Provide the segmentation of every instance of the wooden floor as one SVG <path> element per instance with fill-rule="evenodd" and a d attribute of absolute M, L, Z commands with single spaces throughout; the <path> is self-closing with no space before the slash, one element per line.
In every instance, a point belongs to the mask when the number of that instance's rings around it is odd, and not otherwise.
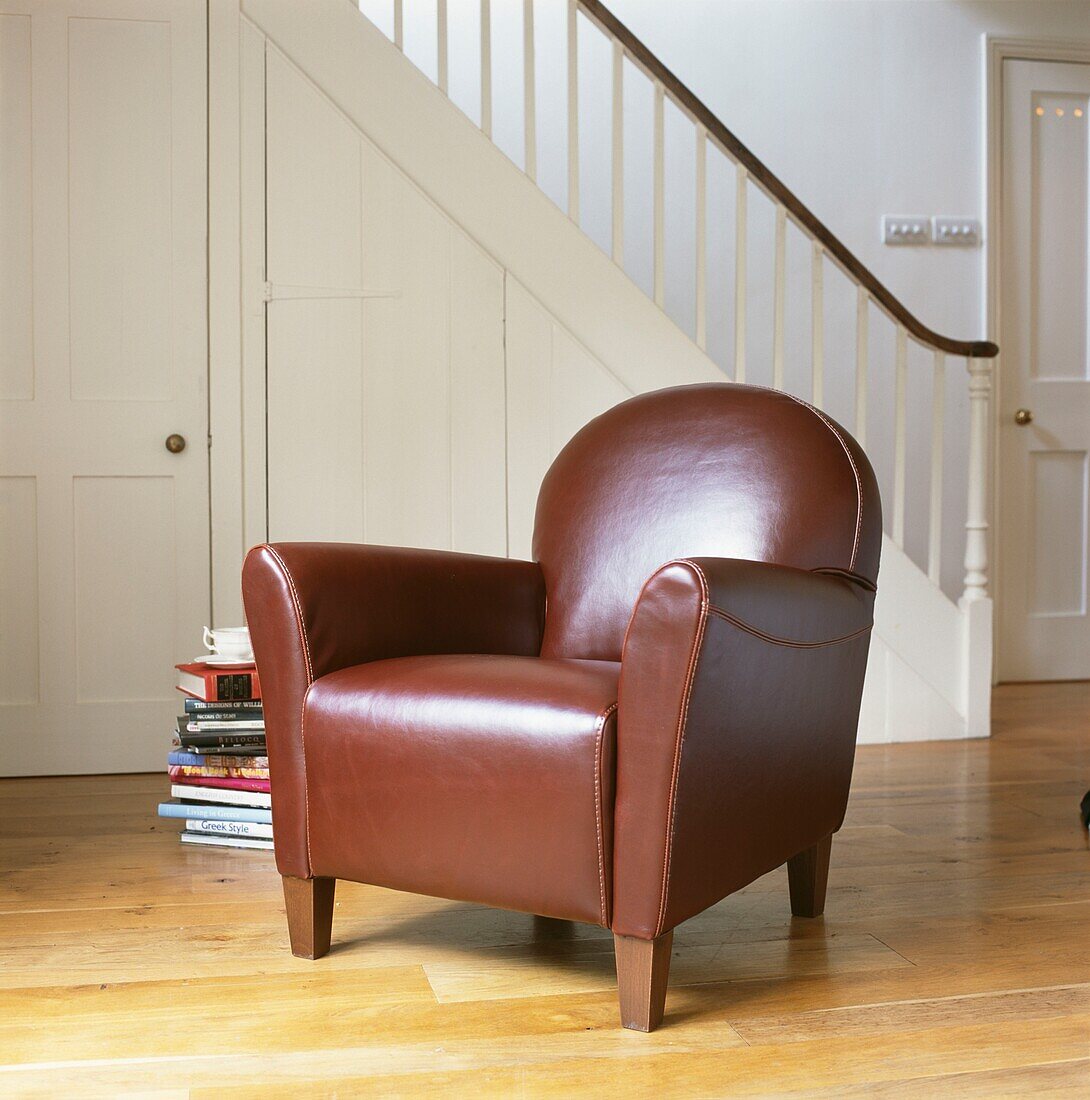
<path fill-rule="evenodd" d="M 0 1096 L 302 1096 L 733 1096 L 737 1095 L 1090 1096 L 1090 853 L 1075 810 L 1090 781 L 1090 684 L 1003 687 L 996 693 L 996 736 L 990 741 L 861 748 L 847 821 L 834 843 L 828 907 L 824 920 L 791 920 L 785 872 L 778 871 L 677 929 L 666 1023 L 650 1036 L 618 1028 L 610 936 L 592 928 L 535 940 L 533 918 L 341 883 L 330 956 L 314 963 L 289 955 L 278 878 L 268 854 L 184 849 L 153 810 L 167 786 L 159 776 L 18 780 L 0 782 Z"/>

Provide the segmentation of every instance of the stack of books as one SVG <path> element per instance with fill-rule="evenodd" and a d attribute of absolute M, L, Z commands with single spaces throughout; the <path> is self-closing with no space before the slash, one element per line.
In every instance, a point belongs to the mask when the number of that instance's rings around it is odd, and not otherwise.
<path fill-rule="evenodd" d="M 184 820 L 181 842 L 187 844 L 273 849 L 270 784 L 261 693 L 256 667 L 251 664 L 226 670 L 196 663 L 178 665 L 178 688 L 184 696 L 184 713 L 178 717 L 168 762 L 172 800 L 159 805 L 159 816 Z"/>

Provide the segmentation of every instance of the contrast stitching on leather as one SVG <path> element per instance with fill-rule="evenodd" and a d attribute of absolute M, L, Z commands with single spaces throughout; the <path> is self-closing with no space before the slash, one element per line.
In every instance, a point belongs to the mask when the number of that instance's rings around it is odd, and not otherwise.
<path fill-rule="evenodd" d="M 303 768 L 304 820 L 305 826 L 305 835 L 308 865 L 308 870 L 313 871 L 314 863 L 311 850 L 309 815 L 309 801 L 307 767 L 307 760 L 305 748 L 305 722 L 306 706 L 310 691 L 314 685 L 313 680 L 307 687 L 302 701 L 300 719 L 300 740 Z"/>
<path fill-rule="evenodd" d="M 297 625 L 300 635 L 308 677 L 308 683 L 314 682 L 314 676 L 309 643 L 299 596 L 291 574 L 282 558 L 272 545 L 266 544 L 266 548 L 278 563 L 288 583 L 292 596 L 294 610 L 296 615 Z"/>
<path fill-rule="evenodd" d="M 602 792 L 601 778 L 602 774 L 602 748 L 604 740 L 604 730 L 611 716 L 617 709 L 618 704 L 614 702 L 599 717 L 596 730 L 595 759 L 595 771 L 594 776 L 595 796 L 596 833 L 598 856 L 600 894 L 600 907 L 603 926 L 609 928 L 609 917 L 607 912 L 604 867 L 604 854 Z"/>
<path fill-rule="evenodd" d="M 313 863 L 310 841 L 309 806 L 305 744 L 305 720 L 306 702 L 314 682 L 313 667 L 311 659 L 309 641 L 306 631 L 299 595 L 290 572 L 279 553 L 270 545 L 266 543 L 265 547 L 278 564 L 289 586 L 291 593 L 300 639 L 303 649 L 308 681 L 301 705 L 300 718 L 300 746 L 303 759 L 303 781 L 305 837 L 308 865 L 308 871 L 313 871 Z"/>
<path fill-rule="evenodd" d="M 667 569 L 675 565 L 690 565 L 688 559 L 675 558 L 658 567 L 648 578 L 642 586 L 633 607 L 633 611 L 626 627 L 622 642 L 622 656 L 635 621 L 637 609 L 648 587 Z"/>
<path fill-rule="evenodd" d="M 860 574 L 838 567 L 819 567 L 810 570 L 810 572 L 821 575 L 832 576 L 839 578 L 873 593 L 877 593 L 877 586 L 874 582 Z"/>
<path fill-rule="evenodd" d="M 851 641 L 870 631 L 872 627 L 870 624 L 846 635 L 815 641 L 805 641 L 784 638 L 770 634 L 735 616 L 724 609 L 710 604 L 707 611 L 725 620 L 740 629 L 764 641 L 781 646 L 806 649 L 825 647 Z"/>
<path fill-rule="evenodd" d="M 688 663 L 677 729 L 671 779 L 665 843 L 663 878 L 659 912 L 655 935 L 660 935 L 664 924 L 668 896 L 676 804 L 677 787 L 680 768 L 680 761 L 696 666 L 701 647 L 706 624 L 709 605 L 709 587 L 703 570 L 693 561 L 684 559 L 676 563 L 685 565 L 694 570 L 701 585 L 702 595 L 699 618 Z"/>

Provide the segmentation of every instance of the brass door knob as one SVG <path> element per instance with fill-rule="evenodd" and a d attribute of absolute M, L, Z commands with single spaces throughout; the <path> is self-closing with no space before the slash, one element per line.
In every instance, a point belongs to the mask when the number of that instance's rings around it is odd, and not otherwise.
<path fill-rule="evenodd" d="M 1033 418 L 1033 414 L 1029 409 L 1023 408 L 1019 408 L 1014 415 L 1014 420 L 1017 425 L 1024 426 L 1032 422 Z"/>
<path fill-rule="evenodd" d="M 165 446 L 168 451 L 173 454 L 181 453 L 186 447 L 186 438 L 178 433 L 173 433 L 165 439 Z"/>

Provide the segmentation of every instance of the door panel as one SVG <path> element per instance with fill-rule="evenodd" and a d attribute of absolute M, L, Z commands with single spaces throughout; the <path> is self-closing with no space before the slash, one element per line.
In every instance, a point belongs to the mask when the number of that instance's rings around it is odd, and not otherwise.
<path fill-rule="evenodd" d="M 34 392 L 34 370 L 32 346 L 32 233 L 31 40 L 29 15 L 0 15 L 0 150 L 0 256 L 4 257 L 0 267 L 0 400 L 32 400 Z"/>
<path fill-rule="evenodd" d="M 171 24 L 145 19 L 70 18 L 68 25 L 69 185 L 69 299 L 72 397 L 81 400 L 166 401 L 172 397 L 171 330 Z"/>
<path fill-rule="evenodd" d="M 1004 62 L 1003 257 L 1002 346 L 1000 428 L 1000 678 L 1007 680 L 1090 679 L 1090 621 L 1085 600 L 1089 543 L 1087 454 L 1090 449 L 1090 346 L 1088 342 L 1090 227 L 1090 65 L 1010 61 Z M 1033 419 L 1019 425 L 1014 415 L 1027 409 Z"/>
<path fill-rule="evenodd" d="M 209 605 L 206 307 L 205 5 L 202 0 L 42 0 L 5 4 L 0 19 L 0 188 L 0 679 L 0 774 L 64 774 L 161 769 L 176 703 L 172 664 L 195 654 Z M 164 438 L 177 431 L 188 439 L 181 455 L 167 453 Z"/>

